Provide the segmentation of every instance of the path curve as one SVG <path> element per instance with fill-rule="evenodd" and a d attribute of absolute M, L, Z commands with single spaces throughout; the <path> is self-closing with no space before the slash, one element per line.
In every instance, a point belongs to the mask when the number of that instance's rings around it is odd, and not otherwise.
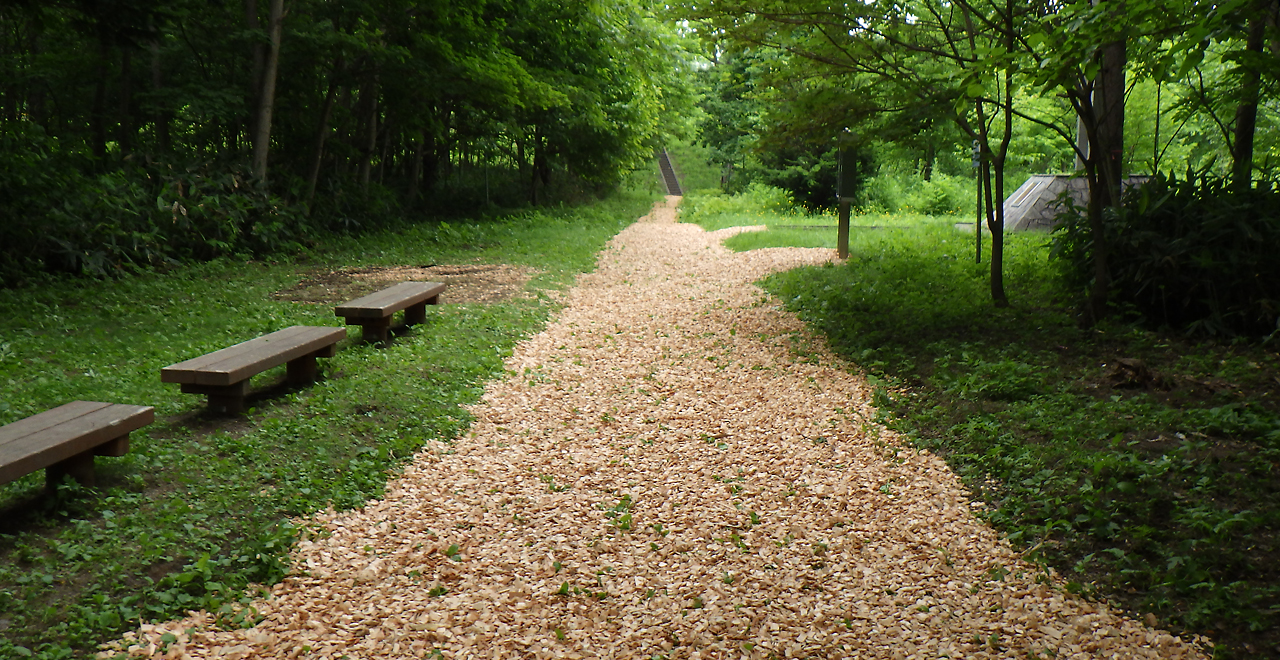
<path fill-rule="evenodd" d="M 834 251 L 792 248 L 730 253 L 719 242 L 738 229 L 710 233 L 673 221 L 678 197 L 672 197 L 614 238 L 545 331 L 520 344 L 508 362 L 509 377 L 488 386 L 470 433 L 453 444 L 428 447 L 388 488 L 386 498 L 355 511 L 317 516 L 311 525 L 324 537 L 302 542 L 295 553 L 298 569 L 256 606 L 266 618 L 252 630 L 217 631 L 207 614 L 144 628 L 126 642 L 135 654 L 177 658 L 890 658 L 1026 658 L 1030 652 L 1051 650 L 1060 658 L 1155 658 L 1204 657 L 1181 640 L 1054 589 L 972 513 L 963 486 L 940 458 L 913 449 L 871 421 L 870 390 L 862 376 L 833 356 L 793 317 L 751 283 L 773 271 L 834 260 Z"/>

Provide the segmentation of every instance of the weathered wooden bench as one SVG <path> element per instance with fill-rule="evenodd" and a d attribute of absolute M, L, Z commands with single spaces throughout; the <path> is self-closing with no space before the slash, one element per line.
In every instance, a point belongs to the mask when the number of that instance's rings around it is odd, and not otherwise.
<path fill-rule="evenodd" d="M 154 422 L 153 407 L 84 401 L 75 401 L 0 427 L 0 484 L 10 482 L 42 468 L 46 470 L 46 485 L 51 490 L 67 475 L 87 486 L 94 486 L 94 456 L 124 456 L 129 450 L 129 433 Z"/>
<path fill-rule="evenodd" d="M 161 373 L 161 382 L 180 384 L 182 393 L 207 394 L 209 408 L 234 413 L 243 412 L 251 377 L 278 365 L 287 363 L 287 382 L 292 385 L 301 385 L 313 381 L 317 374 L 316 357 L 331 357 L 336 355 L 336 344 L 346 336 L 346 329 L 331 327 L 292 326 L 209 354 L 165 367 Z"/>
<path fill-rule="evenodd" d="M 366 341 L 386 342 L 393 316 L 397 311 L 404 310 L 404 321 L 406 326 L 424 323 L 426 319 L 426 305 L 438 303 L 439 295 L 448 286 L 441 282 L 401 282 L 400 283 L 375 293 L 345 303 L 335 307 L 335 314 L 346 319 L 346 325 L 359 325 L 363 327 L 363 336 Z"/>

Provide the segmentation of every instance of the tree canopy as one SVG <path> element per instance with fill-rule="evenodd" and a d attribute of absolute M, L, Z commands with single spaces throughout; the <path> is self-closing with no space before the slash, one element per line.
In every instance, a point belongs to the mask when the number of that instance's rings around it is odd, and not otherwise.
<path fill-rule="evenodd" d="M 381 0 L 336 3 L 313 0 L 243 0 L 239 2 L 74 1 L 62 3 L 0 2 L 0 142 L 7 164 L 0 172 L 6 216 L 21 219 L 3 230 L 0 283 L 11 283 L 33 269 L 99 270 L 160 259 L 260 249 L 300 241 L 310 229 L 371 226 L 404 205 L 441 210 L 548 202 L 607 189 L 650 158 L 665 132 L 692 103 L 685 45 L 644 0 L 481 0 L 466 3 Z M 183 224 L 198 236 L 184 248 L 165 231 L 164 224 Z M 76 191 L 89 191 L 111 209 L 98 208 Z"/>
<path fill-rule="evenodd" d="M 1235 0 L 1227 3 L 1130 1 L 911 0 L 906 2 L 833 4 L 819 0 L 738 0 L 710 3 L 688 0 L 679 5 L 720 62 L 735 66 L 736 60 L 768 61 L 766 84 L 737 80 L 738 89 L 790 87 L 787 93 L 770 97 L 768 112 L 781 121 L 756 127 L 754 139 L 739 134 L 703 133 L 716 146 L 769 148 L 773 136 L 805 134 L 830 146 L 843 127 L 867 141 L 917 142 L 926 153 L 926 174 L 939 150 L 959 152 L 976 140 L 982 155 L 983 203 L 993 236 L 992 294 L 998 305 L 1004 301 L 999 260 L 1006 165 L 1037 160 L 1010 150 L 1028 146 L 1041 153 L 1075 154 L 1089 182 L 1090 253 L 1094 265 L 1090 313 L 1101 314 L 1110 288 L 1104 215 L 1120 205 L 1121 181 L 1126 174 L 1192 165 L 1232 174 L 1240 188 L 1270 184 L 1280 172 L 1280 80 L 1279 4 L 1273 0 Z M 1161 91 L 1168 95 L 1164 104 L 1130 106 L 1160 98 Z M 1160 133 L 1161 117 L 1176 124 Z M 1059 155 L 1038 160 L 1054 163 L 1068 161 Z M 1049 135 L 1057 138 L 1056 150 L 1044 141 Z"/>

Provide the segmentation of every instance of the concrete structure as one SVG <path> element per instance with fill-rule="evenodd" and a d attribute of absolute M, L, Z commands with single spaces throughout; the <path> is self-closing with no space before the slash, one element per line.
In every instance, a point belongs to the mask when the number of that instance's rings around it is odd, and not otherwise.
<path fill-rule="evenodd" d="M 1065 190 L 1069 190 L 1074 203 L 1082 208 L 1087 205 L 1088 197 L 1087 180 L 1082 176 L 1045 174 L 1032 176 L 1003 202 L 1005 231 L 1039 230 L 1050 231 L 1054 226 L 1054 219 L 1061 209 L 1057 199 Z M 1151 177 L 1145 176 L 1129 176 L 1125 183 L 1125 188 L 1143 183 Z"/>

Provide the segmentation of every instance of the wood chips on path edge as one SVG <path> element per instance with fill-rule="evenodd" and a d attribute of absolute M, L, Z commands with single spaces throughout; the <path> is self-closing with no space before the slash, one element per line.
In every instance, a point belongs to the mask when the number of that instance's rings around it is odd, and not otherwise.
<path fill-rule="evenodd" d="M 971 513 L 965 490 L 941 458 L 915 449 L 874 423 L 868 383 L 751 283 L 772 272 L 835 259 L 831 250 L 789 248 L 730 253 L 719 242 L 740 228 L 711 233 L 674 221 L 676 196 L 613 239 L 592 274 L 584 275 L 553 324 L 516 348 L 506 380 L 489 384 L 468 436 L 424 449 L 388 488 L 386 498 L 355 511 L 321 514 L 308 524 L 328 533 L 295 549 L 296 571 L 254 606 L 266 617 L 252 630 L 219 630 L 208 613 L 140 629 L 115 646 L 136 655 L 172 658 L 1023 658 L 1037 652 L 1062 658 L 1203 658 L 1196 646 L 1061 591 Z"/>

